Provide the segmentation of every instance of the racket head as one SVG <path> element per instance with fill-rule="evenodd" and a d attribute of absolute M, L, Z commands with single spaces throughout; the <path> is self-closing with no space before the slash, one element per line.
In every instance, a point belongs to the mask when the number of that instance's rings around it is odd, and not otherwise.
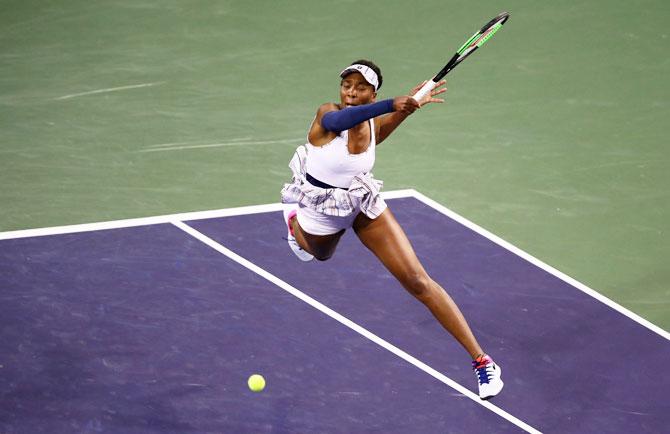
<path fill-rule="evenodd" d="M 456 53 L 445 66 L 432 80 L 436 82 L 443 78 L 446 74 L 454 68 L 466 58 L 490 39 L 502 26 L 509 18 L 509 12 L 502 12 L 488 22 L 478 31 L 474 34 L 458 49 Z"/>
<path fill-rule="evenodd" d="M 509 13 L 505 12 L 502 12 L 487 23 L 467 41 L 457 50 L 458 57 L 465 57 L 476 48 L 479 48 L 495 34 L 509 18 Z"/>

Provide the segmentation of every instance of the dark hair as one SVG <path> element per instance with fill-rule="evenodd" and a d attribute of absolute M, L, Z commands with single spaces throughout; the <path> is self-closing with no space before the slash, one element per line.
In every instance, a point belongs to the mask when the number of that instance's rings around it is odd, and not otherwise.
<path fill-rule="evenodd" d="M 377 90 L 379 90 L 380 89 L 382 85 L 383 79 L 380 68 L 373 62 L 369 60 L 364 59 L 360 59 L 351 63 L 350 65 L 353 65 L 358 64 L 366 66 L 370 68 L 377 74 L 378 80 L 378 86 Z"/>

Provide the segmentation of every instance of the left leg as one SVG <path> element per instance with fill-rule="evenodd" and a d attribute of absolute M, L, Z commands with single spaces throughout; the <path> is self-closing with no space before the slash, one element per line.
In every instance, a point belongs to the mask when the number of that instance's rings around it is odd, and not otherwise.
<path fill-rule="evenodd" d="M 449 331 L 474 359 L 484 353 L 473 334 L 460 310 L 443 288 L 429 277 L 417 257 L 407 237 L 388 207 L 379 217 L 373 220 L 361 213 L 357 217 L 353 224 L 353 228 L 359 238 L 380 260 L 391 273 L 398 279 L 405 289 L 426 306 L 448 332 Z"/>

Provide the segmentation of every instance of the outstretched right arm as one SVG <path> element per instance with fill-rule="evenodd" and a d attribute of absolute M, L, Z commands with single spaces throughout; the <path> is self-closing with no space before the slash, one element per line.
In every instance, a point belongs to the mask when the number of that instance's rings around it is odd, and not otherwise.
<path fill-rule="evenodd" d="M 410 114 L 418 108 L 419 104 L 410 97 L 404 96 L 363 105 L 349 107 L 342 109 L 337 105 L 332 103 L 327 103 L 320 106 L 308 136 L 310 143 L 316 146 L 320 146 L 325 144 L 332 140 L 339 132 L 349 129 L 369 119 L 373 118 L 396 111 L 403 113 Z"/>

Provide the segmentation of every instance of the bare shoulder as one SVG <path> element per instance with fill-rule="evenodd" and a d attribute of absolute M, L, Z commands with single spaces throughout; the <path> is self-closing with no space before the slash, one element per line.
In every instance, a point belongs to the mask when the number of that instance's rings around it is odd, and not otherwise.
<path fill-rule="evenodd" d="M 321 125 L 321 119 L 326 113 L 340 110 L 340 106 L 331 102 L 322 104 L 318 109 L 314 120 L 309 130 L 308 137 L 310 143 L 315 146 L 322 146 L 331 141 L 336 135 L 335 133 L 327 130 Z"/>
<path fill-rule="evenodd" d="M 319 107 L 317 111 L 317 118 L 319 118 L 328 112 L 340 110 L 340 106 L 338 104 L 331 102 L 327 103 L 325 103 L 320 106 Z"/>

